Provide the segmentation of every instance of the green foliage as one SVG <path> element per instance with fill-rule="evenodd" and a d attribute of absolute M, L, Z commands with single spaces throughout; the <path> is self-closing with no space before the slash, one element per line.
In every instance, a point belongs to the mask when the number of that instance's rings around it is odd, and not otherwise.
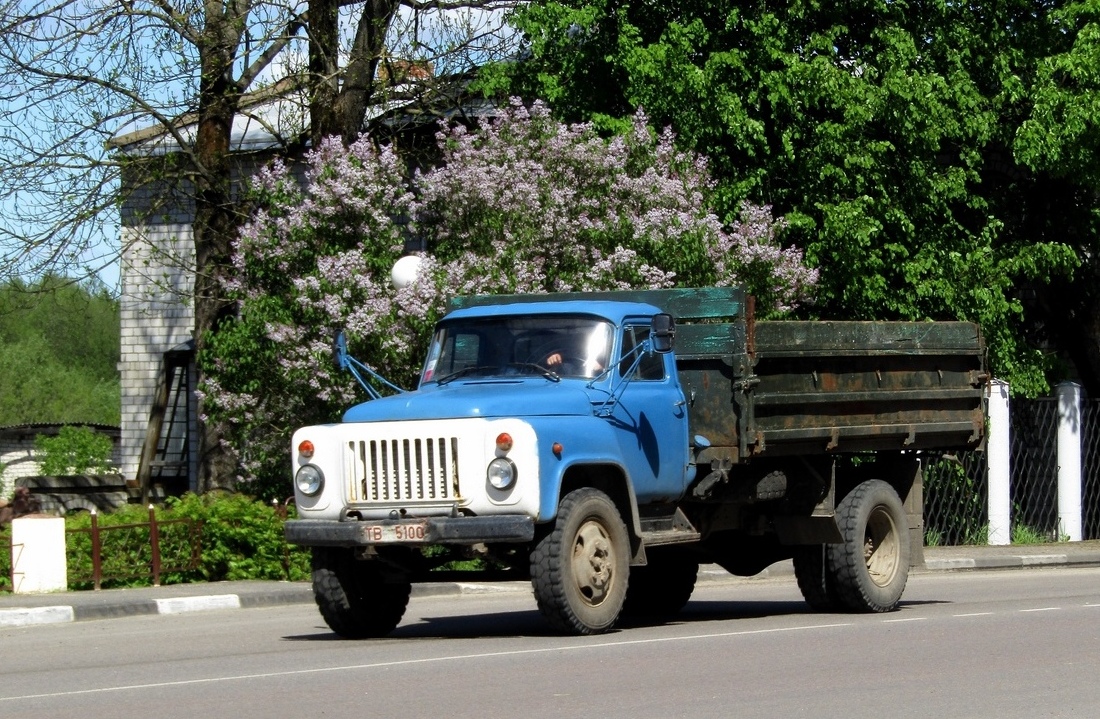
<path fill-rule="evenodd" d="M 11 581 L 12 559 L 10 549 L 10 544 L 11 530 L 10 525 L 0 529 L 0 592 L 11 591 L 12 589 Z"/>
<path fill-rule="evenodd" d="M 203 523 L 200 576 L 207 581 L 258 579 L 293 581 L 307 579 L 310 574 L 308 549 L 287 546 L 283 531 L 284 521 L 277 513 L 274 505 L 257 501 L 245 495 L 212 493 L 203 495 L 186 494 L 181 498 L 168 500 L 168 507 L 171 517 L 187 517 Z"/>
<path fill-rule="evenodd" d="M 61 427 L 57 436 L 36 435 L 35 445 L 42 474 L 49 476 L 95 473 L 102 474 L 112 471 L 110 460 L 114 442 L 107 436 L 96 432 L 85 426 L 70 426 Z"/>
<path fill-rule="evenodd" d="M 120 420 L 120 386 L 117 368 L 120 350 L 119 304 L 103 288 L 88 284 L 80 285 L 58 276 L 47 276 L 31 283 L 15 280 L 0 287 L 0 426 L 37 422 L 118 424 Z"/>
<path fill-rule="evenodd" d="M 743 199 L 766 204 L 790 222 L 785 238 L 803 249 L 809 263 L 822 269 L 816 316 L 840 319 L 966 319 L 980 322 L 989 344 L 992 368 L 1021 395 L 1043 393 L 1056 367 L 1039 348 L 1051 343 L 1069 353 L 1088 386 L 1100 391 L 1100 292 L 1100 201 L 1100 6 L 1095 1 L 1043 4 L 1013 2 L 982 6 L 936 1 L 917 5 L 870 0 L 839 5 L 798 0 L 746 3 L 692 1 L 660 4 L 635 0 L 544 0 L 523 5 L 512 18 L 528 44 L 530 58 L 483 74 L 485 92 L 543 98 L 567 121 L 589 120 L 606 129 L 618 127 L 641 105 L 656 126 L 671 125 L 683 147 L 708 155 L 718 185 L 714 197 L 729 218 Z"/>

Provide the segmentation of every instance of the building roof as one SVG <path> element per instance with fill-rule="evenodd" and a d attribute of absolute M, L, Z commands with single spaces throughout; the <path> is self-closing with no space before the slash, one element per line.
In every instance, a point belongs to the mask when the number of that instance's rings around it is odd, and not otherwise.
<path fill-rule="evenodd" d="M 69 426 L 87 427 L 99 433 L 114 437 L 118 437 L 121 431 L 120 426 L 94 423 L 70 422 L 72 423 L 30 423 L 0 427 L 0 439 L 18 439 L 30 437 L 40 434 L 47 435 L 57 435 L 62 427 Z"/>
<path fill-rule="evenodd" d="M 239 112 L 234 116 L 230 139 L 230 152 L 255 152 L 279 149 L 309 133 L 309 104 L 305 89 L 295 82 L 283 81 L 263 89 L 249 93 L 242 98 Z M 407 83 L 391 86 L 384 99 L 369 107 L 364 118 L 364 128 L 379 123 L 394 126 L 422 124 L 456 116 L 479 117 L 495 114 L 495 107 L 490 101 L 467 97 L 465 91 L 470 77 L 445 78 L 442 91 L 437 84 Z M 108 147 L 129 155 L 143 156 L 169 154 L 180 150 L 180 143 L 161 122 L 141 124 L 135 121 L 121 128 L 107 142 Z M 198 115 L 192 112 L 179 116 L 173 123 L 180 138 L 186 143 L 193 143 L 197 137 Z M 455 96 L 463 96 L 460 102 L 455 101 Z"/>

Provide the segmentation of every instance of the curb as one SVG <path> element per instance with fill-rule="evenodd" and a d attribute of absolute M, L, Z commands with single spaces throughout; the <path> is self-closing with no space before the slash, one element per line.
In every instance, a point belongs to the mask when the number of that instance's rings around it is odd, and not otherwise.
<path fill-rule="evenodd" d="M 155 598 L 145 598 L 130 596 L 112 597 L 102 602 L 98 596 L 70 605 L 53 605 L 0 609 L 0 628 L 52 624 L 153 615 L 171 615 L 205 611 L 258 608 L 296 604 L 312 604 L 314 599 L 311 587 L 305 583 L 257 583 L 256 588 L 246 592 Z M 993 556 L 926 558 L 924 572 L 944 572 L 974 570 L 1034 568 L 1058 566 L 1100 566 L 1100 551 L 1080 551 L 1069 553 L 1028 554 L 1001 554 Z M 524 580 L 492 583 L 445 582 L 413 584 L 412 597 L 453 596 L 482 596 L 532 591 L 530 584 Z M 736 577 L 716 566 L 700 567 L 699 583 L 713 583 L 743 580 L 758 581 L 762 579 L 794 576 L 790 560 L 776 564 L 753 577 Z"/>
<path fill-rule="evenodd" d="M 943 571 L 985 569 L 1006 569 L 1051 566 L 1077 566 L 1100 565 L 1100 551 L 1086 551 L 1071 554 L 1067 553 L 1008 555 L 989 557 L 930 558 L 925 560 L 925 569 L 929 571 Z"/>
<path fill-rule="evenodd" d="M 127 598 L 101 603 L 23 607 L 0 609 L 0 628 L 155 615 L 171 615 L 205 611 L 258 608 L 296 604 L 314 604 L 312 588 L 307 584 L 281 584 L 269 590 L 253 592 L 170 597 L 153 599 Z M 529 582 L 469 583 L 441 583 L 414 584 L 412 588 L 412 597 L 487 595 L 531 591 Z"/>

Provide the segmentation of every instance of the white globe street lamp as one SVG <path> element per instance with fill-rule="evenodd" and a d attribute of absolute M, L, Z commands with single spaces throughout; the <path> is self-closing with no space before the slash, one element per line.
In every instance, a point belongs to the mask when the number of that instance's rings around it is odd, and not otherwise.
<path fill-rule="evenodd" d="M 407 255 L 399 259 L 395 264 L 391 272 L 391 281 L 393 286 L 397 289 L 402 289 L 410 285 L 416 280 L 422 260 L 421 256 L 411 255 Z"/>

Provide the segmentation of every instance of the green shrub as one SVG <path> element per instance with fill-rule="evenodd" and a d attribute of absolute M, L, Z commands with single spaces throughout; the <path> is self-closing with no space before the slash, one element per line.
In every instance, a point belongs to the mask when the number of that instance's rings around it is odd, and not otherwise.
<path fill-rule="evenodd" d="M 10 527 L 6 527 L 0 530 L 0 593 L 5 592 L 9 592 L 12 590 L 11 579 L 11 560 L 10 543 L 11 531 Z"/>
<path fill-rule="evenodd" d="M 181 498 L 168 500 L 168 505 L 174 517 L 186 517 L 203 522 L 201 572 L 202 578 L 209 581 L 254 579 L 259 580 L 304 580 L 310 577 L 310 555 L 308 549 L 286 545 L 283 531 L 284 521 L 273 506 L 240 494 L 187 494 Z"/>
<path fill-rule="evenodd" d="M 100 434 L 85 426 L 63 426 L 56 436 L 36 435 L 35 445 L 42 474 L 52 476 L 111 472 L 110 459 L 113 447 L 112 440 L 105 435 Z"/>

